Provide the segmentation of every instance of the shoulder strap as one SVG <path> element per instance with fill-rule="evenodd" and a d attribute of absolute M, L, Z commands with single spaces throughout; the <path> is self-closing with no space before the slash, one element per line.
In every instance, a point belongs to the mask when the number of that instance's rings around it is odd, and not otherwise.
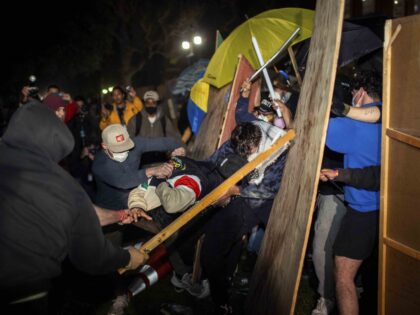
<path fill-rule="evenodd" d="M 136 115 L 136 121 L 135 132 L 135 136 L 139 135 L 140 131 L 141 131 L 142 121 L 142 117 L 141 112 L 138 112 Z"/>
<path fill-rule="evenodd" d="M 164 116 L 159 120 L 161 120 L 161 124 L 163 133 L 163 136 L 166 137 L 166 116 Z"/>

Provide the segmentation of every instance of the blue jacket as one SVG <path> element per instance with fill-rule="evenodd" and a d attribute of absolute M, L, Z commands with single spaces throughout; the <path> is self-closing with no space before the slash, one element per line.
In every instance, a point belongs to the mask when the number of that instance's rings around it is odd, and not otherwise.
<path fill-rule="evenodd" d="M 380 165 L 381 157 L 381 124 L 377 123 L 375 124 L 362 122 L 347 118 L 332 118 L 329 122 L 326 140 L 326 145 L 332 150 L 344 154 L 344 168 L 362 168 L 368 166 Z M 344 196 L 350 207 L 360 212 L 367 212 L 379 209 L 379 192 L 369 191 L 362 189 L 357 189 L 351 186 L 344 185 Z M 363 107 L 377 106 L 382 104 L 378 102 L 364 105 Z"/>
<path fill-rule="evenodd" d="M 105 208 L 116 210 L 127 208 L 128 195 L 131 190 L 141 184 L 147 182 L 148 179 L 145 173 L 145 169 L 139 169 L 141 157 L 143 153 L 153 151 L 171 151 L 183 145 L 182 143 L 172 138 L 151 138 L 135 137 L 133 140 L 135 144 L 134 148 L 130 150 L 127 159 L 121 163 L 113 160 L 106 155 L 104 151 L 100 151 L 95 157 L 92 167 L 92 171 L 97 184 L 97 196 L 95 202 L 98 205 Z"/>

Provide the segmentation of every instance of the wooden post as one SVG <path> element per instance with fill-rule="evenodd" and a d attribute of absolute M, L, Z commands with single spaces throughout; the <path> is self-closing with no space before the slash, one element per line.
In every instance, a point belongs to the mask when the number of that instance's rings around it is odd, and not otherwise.
<path fill-rule="evenodd" d="M 300 88 L 302 85 L 302 79 L 299 72 L 297 63 L 295 55 L 292 47 L 290 46 L 289 45 L 288 50 L 289 56 L 291 60 L 292 64 L 296 77 L 298 83 Z"/>
<path fill-rule="evenodd" d="M 302 87 L 297 111 L 295 124 L 297 133 L 295 145 L 290 149 L 284 172 L 280 191 L 276 196 L 260 253 L 252 278 L 247 303 L 246 312 L 250 315 L 294 314 L 295 305 L 303 263 L 315 202 L 327 127 L 334 84 L 341 36 L 344 11 L 344 0 L 318 0 L 316 9 L 313 35 L 311 41 L 306 73 Z"/>
<path fill-rule="evenodd" d="M 420 15 L 414 15 L 408 17 L 387 21 L 385 28 L 383 88 L 382 150 L 381 175 L 379 253 L 379 314 L 420 314 L 419 292 L 420 282 L 420 229 L 419 202 L 420 188 L 419 184 L 420 172 L 419 162 L 420 156 L 420 113 L 418 101 L 420 97 L 420 91 L 418 87 L 420 68 L 419 58 L 420 42 L 412 39 L 417 36 L 420 25 Z"/>

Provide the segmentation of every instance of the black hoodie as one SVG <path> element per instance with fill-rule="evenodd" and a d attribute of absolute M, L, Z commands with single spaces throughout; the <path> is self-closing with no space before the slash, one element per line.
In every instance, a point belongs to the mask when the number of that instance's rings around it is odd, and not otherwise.
<path fill-rule="evenodd" d="M 38 102 L 32 102 L 19 109 L 12 118 L 0 144 L 0 292 L 3 299 L 15 299 L 35 292 L 39 285 L 60 274 L 62 261 L 68 255 L 73 264 L 82 271 L 94 274 L 106 273 L 126 265 L 129 260 L 128 252 L 113 245 L 103 236 L 99 222 L 89 197 L 74 179 L 57 163 L 72 151 L 74 144 L 73 136 L 64 123 L 57 118 L 54 112 Z"/>

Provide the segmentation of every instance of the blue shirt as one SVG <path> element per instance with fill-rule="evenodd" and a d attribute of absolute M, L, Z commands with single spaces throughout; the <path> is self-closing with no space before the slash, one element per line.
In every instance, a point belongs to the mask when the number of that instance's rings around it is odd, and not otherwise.
<path fill-rule="evenodd" d="M 362 168 L 367 166 L 380 165 L 381 157 L 381 123 L 367 123 L 344 117 L 330 119 L 327 132 L 326 145 L 332 150 L 344 154 L 344 168 Z M 379 192 L 368 191 L 344 185 L 344 196 L 350 207 L 360 212 L 367 212 L 379 209 Z M 380 101 L 362 106 L 364 107 L 377 106 L 381 105 Z"/>

